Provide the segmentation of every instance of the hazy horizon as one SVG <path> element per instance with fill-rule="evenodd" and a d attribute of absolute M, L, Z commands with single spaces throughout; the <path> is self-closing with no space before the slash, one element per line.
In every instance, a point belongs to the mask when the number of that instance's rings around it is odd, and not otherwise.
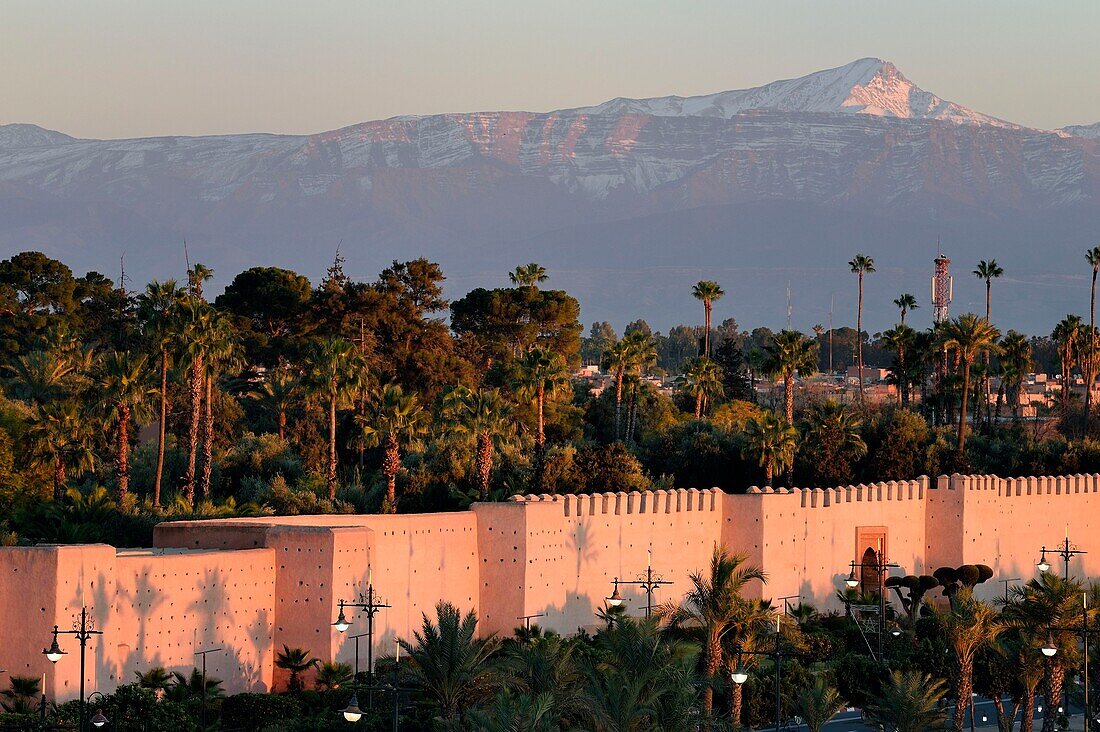
<path fill-rule="evenodd" d="M 982 112 L 1030 126 L 1052 128 L 1100 121 L 1100 96 L 1091 93 L 1100 52 L 1090 36 L 1100 24 L 1100 4 L 1077 0 L 1056 5 L 979 0 L 960 7 L 948 2 L 890 4 L 858 1 L 823 4 L 784 0 L 765 5 L 608 0 L 595 6 L 572 0 L 501 5 L 484 0 L 455 3 L 427 2 L 414 8 L 394 0 L 361 4 L 343 0 L 324 0 L 311 4 L 166 0 L 153 4 L 130 0 L 82 3 L 71 0 L 49 4 L 9 0 L 2 15 L 8 30 L 0 55 L 3 66 L 1 123 L 31 123 L 79 137 L 129 137 L 257 132 L 308 134 L 397 115 L 500 110 L 544 111 L 599 103 L 615 97 L 687 96 L 756 86 L 873 56 L 892 61 L 918 86 Z"/>

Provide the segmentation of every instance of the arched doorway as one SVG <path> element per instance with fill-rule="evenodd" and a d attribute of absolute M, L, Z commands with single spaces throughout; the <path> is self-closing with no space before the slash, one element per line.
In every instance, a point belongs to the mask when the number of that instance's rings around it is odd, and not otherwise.
<path fill-rule="evenodd" d="M 861 565 L 860 580 L 860 590 L 863 595 L 878 595 L 881 585 L 880 571 L 876 568 L 880 563 L 880 559 L 877 552 L 873 548 L 867 547 L 860 560 Z"/>

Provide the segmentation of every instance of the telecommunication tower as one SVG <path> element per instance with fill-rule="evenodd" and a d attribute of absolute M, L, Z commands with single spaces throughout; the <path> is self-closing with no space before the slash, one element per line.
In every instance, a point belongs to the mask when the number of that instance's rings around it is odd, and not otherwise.
<path fill-rule="evenodd" d="M 953 278 L 949 273 L 949 267 L 951 260 L 941 253 L 934 260 L 935 267 L 934 274 L 931 279 L 931 299 L 933 306 L 933 323 L 945 322 L 948 318 L 948 310 L 953 294 Z"/>

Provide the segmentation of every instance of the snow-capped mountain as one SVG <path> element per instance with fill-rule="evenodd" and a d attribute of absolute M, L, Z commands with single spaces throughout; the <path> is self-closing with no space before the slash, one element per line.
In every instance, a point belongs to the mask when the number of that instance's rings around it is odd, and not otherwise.
<path fill-rule="evenodd" d="M 1061 128 L 1062 131 L 1068 134 L 1089 139 L 1100 139 L 1100 122 L 1089 125 L 1072 125 Z"/>
<path fill-rule="evenodd" d="M 944 100 L 914 85 L 892 63 L 875 58 L 865 58 L 840 67 L 818 72 L 796 79 L 776 81 L 760 87 L 692 97 L 673 96 L 644 99 L 615 99 L 594 107 L 577 110 L 593 114 L 644 114 L 662 116 L 713 116 L 728 119 L 736 115 L 758 110 L 817 113 L 854 113 L 905 119 L 940 120 L 963 124 L 987 125 L 1014 128 L 1018 126 Z"/>
<path fill-rule="evenodd" d="M 819 273 L 862 249 L 879 258 L 881 274 L 868 286 L 921 292 L 937 236 L 956 258 L 996 258 L 1005 265 L 1058 271 L 1058 246 L 1084 246 L 1100 233 L 1100 142 L 1073 128 L 1055 132 L 1025 128 L 946 101 L 912 84 L 891 63 L 866 58 L 838 68 L 751 89 L 689 98 L 617 99 L 592 107 L 545 112 L 489 112 L 392 118 L 307 136 L 258 134 L 84 141 L 29 125 L 0 125 L 0 256 L 33 247 L 63 258 L 75 268 L 109 270 L 125 251 L 127 274 L 136 280 L 179 275 L 181 241 L 187 239 L 191 255 L 228 277 L 247 266 L 272 264 L 319 276 L 340 240 L 351 265 L 367 276 L 393 259 L 427 255 L 443 263 L 455 289 L 494 283 L 517 261 L 538 261 L 557 273 L 555 282 L 580 294 L 586 320 L 608 318 L 619 324 L 643 314 L 660 327 L 692 317 L 694 304 L 680 292 L 693 279 L 727 268 L 728 290 L 742 292 L 736 313 L 744 322 L 777 323 L 786 307 L 773 299 L 790 278 L 807 280 L 798 293 L 818 309 L 806 317 L 820 321 L 826 290 L 844 282 L 843 268 L 826 278 Z M 1036 311 L 1022 293 L 1003 306 L 1026 322 L 1046 322 L 1044 308 L 1072 311 L 1055 290 L 1045 292 Z M 816 274 L 793 273 L 794 263 Z"/>

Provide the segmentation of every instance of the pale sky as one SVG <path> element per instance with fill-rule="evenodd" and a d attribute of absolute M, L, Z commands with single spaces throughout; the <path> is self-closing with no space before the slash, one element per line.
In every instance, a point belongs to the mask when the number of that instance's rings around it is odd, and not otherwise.
<path fill-rule="evenodd" d="M 1047 128 L 1100 121 L 1100 42 L 1100 1 L 1033 2 L 976 0 L 865 1 L 701 0 L 0 0 L 0 123 L 27 122 L 88 138 L 257 131 L 311 133 L 393 115 L 512 109 L 539 111 L 597 103 L 616 96 L 692 95 L 753 86 L 873 56 L 893 61 L 914 83 L 945 98 L 1018 123 Z"/>

